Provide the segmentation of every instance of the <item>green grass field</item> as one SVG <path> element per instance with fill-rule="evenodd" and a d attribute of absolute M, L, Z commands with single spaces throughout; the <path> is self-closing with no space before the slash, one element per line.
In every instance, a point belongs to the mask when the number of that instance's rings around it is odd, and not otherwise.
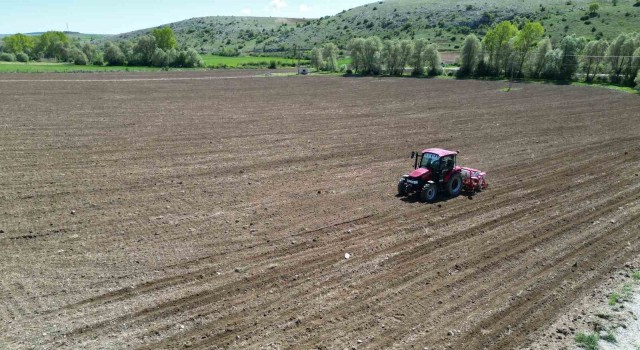
<path fill-rule="evenodd" d="M 278 66 L 286 65 L 288 66 L 292 66 L 296 64 L 296 60 L 279 57 L 268 57 L 246 56 L 228 57 L 209 54 L 207 55 L 203 55 L 202 57 L 207 67 L 221 67 L 234 68 L 245 67 L 268 66 L 271 61 L 276 61 Z M 301 64 L 308 64 L 308 62 L 302 59 Z"/>
<path fill-rule="evenodd" d="M 69 63 L 54 63 L 32 62 L 27 63 L 9 62 L 0 62 L 0 73 L 33 73 L 58 72 L 62 73 L 77 72 L 99 72 L 122 71 L 157 71 L 162 69 L 154 67 L 137 67 L 115 66 L 96 66 L 90 65 L 84 66 L 80 66 Z M 201 56 L 205 62 L 206 67 L 211 68 L 252 68 L 265 67 L 269 65 L 271 61 L 276 61 L 278 67 L 295 65 L 296 60 L 277 57 L 253 57 L 247 56 L 231 57 L 227 57 L 212 55 Z M 301 64 L 308 64 L 308 61 L 301 60 Z M 182 69 L 185 70 L 193 70 L 191 69 Z"/>
<path fill-rule="evenodd" d="M 32 62 L 28 63 L 6 62 L 0 62 L 0 73 L 62 73 L 85 72 L 99 72 L 122 71 L 157 71 L 161 68 L 149 67 L 135 67 L 113 66 L 92 66 L 94 65 L 81 66 L 68 63 L 50 63 Z"/>

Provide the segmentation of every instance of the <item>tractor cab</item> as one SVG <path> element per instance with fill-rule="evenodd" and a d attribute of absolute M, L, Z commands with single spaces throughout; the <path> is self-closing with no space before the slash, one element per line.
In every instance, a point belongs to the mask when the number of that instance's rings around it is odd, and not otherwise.
<path fill-rule="evenodd" d="M 458 153 L 441 149 L 426 149 L 421 152 L 423 153 L 412 152 L 412 157 L 414 160 L 414 171 L 409 176 L 416 177 L 423 177 L 428 174 L 429 180 L 436 182 L 441 182 L 447 180 L 450 175 L 456 168 L 456 157 Z"/>
<path fill-rule="evenodd" d="M 420 153 L 412 152 L 412 158 L 415 158 L 414 169 L 427 169 L 432 175 L 432 177 L 437 177 L 441 181 L 443 177 L 442 175 L 452 172 L 456 166 L 456 159 L 457 153 L 445 152 L 434 152 L 428 149 Z M 451 154 L 444 154 L 449 153 Z"/>

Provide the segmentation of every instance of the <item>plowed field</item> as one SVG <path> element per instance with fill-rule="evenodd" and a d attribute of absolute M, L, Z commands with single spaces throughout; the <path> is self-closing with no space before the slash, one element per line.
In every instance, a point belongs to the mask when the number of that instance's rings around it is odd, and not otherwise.
<path fill-rule="evenodd" d="M 517 84 L 515 90 L 503 93 L 504 82 L 318 77 L 251 77 L 256 73 L 204 72 L 172 74 L 6 75 L 0 81 L 0 348 L 81 348 L 208 349 L 349 348 L 510 349 L 531 343 L 533 332 L 544 328 L 640 251 L 640 97 L 602 89 L 536 84 Z M 430 204 L 395 196 L 398 177 L 412 168 L 410 153 L 428 146 L 460 150 L 459 163 L 488 171 L 489 189 L 471 198 L 463 196 Z"/>

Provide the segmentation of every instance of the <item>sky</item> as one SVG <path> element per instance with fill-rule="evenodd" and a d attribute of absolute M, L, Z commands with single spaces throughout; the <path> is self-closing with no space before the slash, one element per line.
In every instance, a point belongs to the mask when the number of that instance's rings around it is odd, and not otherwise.
<path fill-rule="evenodd" d="M 0 8 L 0 33 L 5 34 L 48 31 L 49 30 L 65 30 L 93 34 L 117 34 L 161 25 L 195 17 L 214 16 L 244 16 L 314 18 L 336 14 L 343 10 L 373 2 L 375 0 L 257 0 L 253 1 L 243 0 L 226 1 L 212 0 L 188 0 L 184 1 L 168 0 L 13 0 L 4 2 Z"/>

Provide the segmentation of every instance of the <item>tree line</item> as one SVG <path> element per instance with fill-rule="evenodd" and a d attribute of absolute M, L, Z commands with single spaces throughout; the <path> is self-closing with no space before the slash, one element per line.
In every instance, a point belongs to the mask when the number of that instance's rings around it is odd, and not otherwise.
<path fill-rule="evenodd" d="M 459 77 L 512 77 L 569 81 L 581 74 L 586 82 L 592 82 L 596 79 L 629 86 L 640 86 L 640 33 L 620 33 L 611 43 L 604 39 L 590 41 L 584 38 L 573 35 L 565 36 L 560 42 L 554 43 L 548 38 L 544 38 L 544 29 L 539 22 L 527 22 L 520 28 L 514 23 L 506 21 L 498 24 L 489 30 L 482 40 L 472 34 L 466 37 L 461 51 Z"/>
<path fill-rule="evenodd" d="M 505 21 L 491 27 L 481 41 L 475 34 L 468 35 L 465 39 L 458 62 L 459 68 L 456 74 L 459 78 L 472 77 L 496 77 L 562 80 L 566 81 L 583 77 L 586 82 L 597 80 L 630 86 L 640 86 L 640 33 L 623 33 L 611 42 L 604 39 L 590 41 L 582 37 L 570 35 L 555 43 L 545 35 L 544 27 L 538 22 L 527 21 L 520 23 Z M 389 40 L 383 41 L 378 37 L 374 37 L 352 39 L 346 48 L 350 52 L 351 62 L 349 69 L 358 74 L 371 75 L 385 74 L 398 76 L 405 75 L 405 67 L 412 67 L 411 74 L 418 76 L 426 75 L 431 76 L 439 75 L 443 73 L 440 55 L 435 44 L 430 43 L 423 39 L 409 40 Z M 311 51 L 310 58 L 312 66 L 319 70 L 332 71 L 345 70 L 337 65 L 337 54 L 339 49 L 334 43 L 328 43 Z"/>
<path fill-rule="evenodd" d="M 403 75 L 407 66 L 414 67 L 411 74 L 418 76 L 424 75 L 435 76 L 443 73 L 441 58 L 435 44 L 430 44 L 426 39 L 406 40 L 382 40 L 376 36 L 365 38 L 355 38 L 350 41 L 347 48 L 350 52 L 351 62 L 349 70 L 357 74 L 372 75 L 387 74 L 397 76 Z M 339 48 L 333 43 L 327 43 L 320 47 L 314 48 L 311 52 L 310 57 L 311 65 L 318 70 L 336 72 L 345 68 L 338 66 L 337 60 Z"/>
<path fill-rule="evenodd" d="M 172 29 L 168 27 L 154 29 L 151 34 L 142 36 L 135 40 L 108 41 L 100 46 L 90 43 L 82 43 L 70 39 L 64 32 L 54 31 L 46 32 L 39 36 L 32 36 L 19 33 L 5 37 L 0 57 L 0 61 L 12 61 L 27 62 L 31 60 L 51 59 L 61 62 L 71 62 L 77 65 L 84 65 L 139 66 L 172 67 L 181 67 L 188 68 L 205 66 L 198 52 L 192 48 L 179 49 Z"/>

